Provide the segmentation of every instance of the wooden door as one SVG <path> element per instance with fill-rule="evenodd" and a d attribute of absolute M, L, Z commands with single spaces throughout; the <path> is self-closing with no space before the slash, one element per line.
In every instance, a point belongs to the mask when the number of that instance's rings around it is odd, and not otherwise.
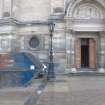
<path fill-rule="evenodd" d="M 90 39 L 89 42 L 89 68 L 93 68 L 92 69 L 96 68 L 96 43 L 94 39 Z"/>
<path fill-rule="evenodd" d="M 78 39 L 76 40 L 75 41 L 75 60 L 76 68 L 81 68 L 81 41 L 82 40 Z"/>

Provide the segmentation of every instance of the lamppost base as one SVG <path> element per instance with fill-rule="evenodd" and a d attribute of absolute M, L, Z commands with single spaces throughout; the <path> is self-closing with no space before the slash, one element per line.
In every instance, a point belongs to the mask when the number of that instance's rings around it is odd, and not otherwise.
<path fill-rule="evenodd" d="M 56 81 L 55 80 L 55 78 L 47 78 L 47 81 L 52 82 Z"/>
<path fill-rule="evenodd" d="M 54 81 L 55 79 L 55 73 L 52 73 L 47 75 L 47 80 L 50 81 Z"/>
<path fill-rule="evenodd" d="M 54 65 L 51 61 L 49 64 L 49 65 L 47 77 L 47 80 L 54 80 L 55 78 Z"/>

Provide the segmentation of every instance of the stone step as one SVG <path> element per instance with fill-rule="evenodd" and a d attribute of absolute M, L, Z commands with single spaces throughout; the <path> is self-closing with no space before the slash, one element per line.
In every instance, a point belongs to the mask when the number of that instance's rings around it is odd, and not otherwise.
<path fill-rule="evenodd" d="M 73 72 L 66 74 L 69 76 L 105 76 L 105 72 L 100 72 L 96 71 L 92 72 L 94 71 L 84 71 L 80 72 L 77 72 L 73 73 Z"/>

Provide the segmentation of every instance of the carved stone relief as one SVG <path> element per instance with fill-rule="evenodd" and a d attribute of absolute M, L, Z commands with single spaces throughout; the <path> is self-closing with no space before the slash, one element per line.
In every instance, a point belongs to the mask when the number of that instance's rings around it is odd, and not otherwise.
<path fill-rule="evenodd" d="M 86 3 L 87 4 L 83 4 L 75 8 L 73 15 L 74 18 L 92 18 L 103 19 L 104 18 L 103 13 L 103 11 L 96 6 L 92 4 Z"/>
<path fill-rule="evenodd" d="M 66 8 L 65 12 L 66 10 L 66 15 L 67 17 L 76 18 L 94 18 L 103 19 L 105 15 L 104 8 L 105 10 L 105 6 L 102 5 L 105 3 L 101 4 L 100 1 L 96 0 L 71 0 L 73 1 L 69 1 L 68 4 L 67 6 L 66 4 Z"/>

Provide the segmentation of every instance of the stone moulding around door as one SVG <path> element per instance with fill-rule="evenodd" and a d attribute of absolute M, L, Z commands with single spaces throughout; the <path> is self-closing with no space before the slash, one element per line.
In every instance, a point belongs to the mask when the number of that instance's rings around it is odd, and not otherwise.
<path fill-rule="evenodd" d="M 81 51 L 80 47 L 81 43 L 80 39 L 76 39 L 75 42 L 75 64 L 76 68 L 81 68 Z"/>
<path fill-rule="evenodd" d="M 94 39 L 92 37 L 89 41 L 89 67 L 93 69 L 96 68 L 96 43 Z"/>
<path fill-rule="evenodd" d="M 94 39 L 92 38 L 90 38 L 89 41 L 89 67 L 87 68 L 94 69 L 96 68 L 96 43 Z M 81 67 L 81 38 L 79 38 L 75 40 L 75 67 L 78 69 L 82 68 Z"/>

